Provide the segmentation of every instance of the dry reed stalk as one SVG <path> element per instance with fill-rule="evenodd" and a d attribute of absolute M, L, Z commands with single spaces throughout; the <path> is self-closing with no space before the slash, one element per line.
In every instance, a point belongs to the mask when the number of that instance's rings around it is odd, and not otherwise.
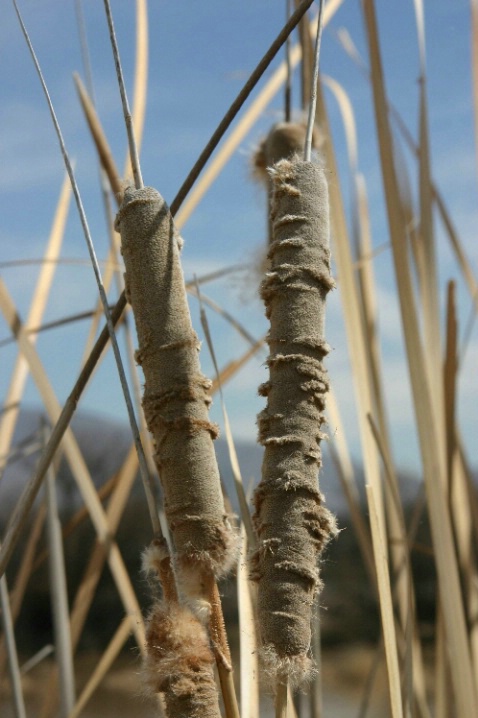
<path fill-rule="evenodd" d="M 133 97 L 132 122 L 134 128 L 136 141 L 139 153 L 141 148 L 143 133 L 146 108 L 148 77 L 148 51 L 149 47 L 148 24 L 148 15 L 147 0 L 136 0 L 136 46 L 135 71 Z M 123 176 L 126 178 L 131 171 L 131 161 L 129 151 L 125 162 Z"/>
<path fill-rule="evenodd" d="M 389 681 L 391 708 L 393 718 L 403 718 L 402 697 L 401 693 L 400 674 L 397 651 L 397 643 L 395 632 L 392 598 L 384 538 L 380 528 L 373 487 L 367 484 L 366 489 L 370 515 L 370 519 L 380 599 L 380 606 Z"/>
<path fill-rule="evenodd" d="M 455 282 L 448 282 L 446 350 L 443 372 L 444 378 L 444 396 L 447 451 L 447 464 L 449 500 L 459 565 L 461 572 L 467 618 L 470 629 L 469 634 L 471 654 L 478 690 L 478 628 L 473 617 L 478 615 L 478 579 L 476 567 L 476 550 L 473 540 L 473 519 L 469 504 L 469 495 L 466 475 L 458 450 L 456 432 L 456 385 L 458 368 L 457 349 L 457 340 L 458 330 L 456 313 Z"/>
<path fill-rule="evenodd" d="M 212 441 L 217 435 L 217 427 L 209 421 L 208 414 L 210 382 L 201 374 L 198 357 L 199 341 L 191 325 L 179 255 L 179 240 L 169 209 L 159 194 L 152 188 L 137 190 L 127 188 L 115 223 L 121 234 L 122 248 L 126 270 L 126 291 L 134 313 L 139 343 L 137 361 L 142 366 L 146 380 L 143 404 L 147 423 L 155 442 L 155 457 L 164 490 L 166 518 L 172 535 L 181 591 L 190 596 L 200 596 L 205 593 L 201 585 L 203 577 L 212 573 L 216 578 L 229 569 L 234 553 L 235 539 L 225 512 L 218 471 Z"/>
<path fill-rule="evenodd" d="M 49 468 L 45 485 L 46 493 L 48 539 L 50 554 L 49 572 L 50 578 L 51 605 L 55 642 L 55 657 L 59 672 L 60 684 L 60 718 L 67 718 L 75 703 L 75 686 L 71 634 L 68 616 L 68 603 L 67 582 L 63 546 L 61 524 L 58 514 L 58 507 L 55 482 L 55 475 L 52 467 Z M 45 437 L 47 434 L 47 429 L 45 425 L 44 430 Z"/>
<path fill-rule="evenodd" d="M 85 87 L 79 75 L 76 72 L 73 76 L 75 84 L 83 110 L 99 156 L 100 163 L 107 175 L 114 195 L 120 202 L 122 195 L 122 188 L 119 174 L 110 148 L 93 104 Z"/>
<path fill-rule="evenodd" d="M 15 577 L 15 583 L 10 593 L 10 605 L 11 619 L 14 626 L 20 611 L 27 586 L 31 575 L 37 546 L 42 532 L 46 514 L 46 509 L 44 503 L 42 503 L 32 524 L 32 527 L 24 550 L 21 562 Z M 5 662 L 7 657 L 5 639 L 3 635 L 0 640 L 0 675 L 3 675 Z"/>
<path fill-rule="evenodd" d="M 247 554 L 248 547 L 247 540 L 247 534 L 243 524 L 241 528 L 242 548 L 243 555 L 238 557 L 237 579 L 238 613 L 240 637 L 240 699 L 242 716 L 250 718 L 259 718 L 259 666 L 257 648 L 257 640 L 255 614 L 254 606 L 256 597 L 252 593 L 255 587 L 248 580 L 248 567 L 244 558 Z"/>
<path fill-rule="evenodd" d="M 328 350 L 324 337 L 325 298 L 333 283 L 330 273 L 328 194 L 324 172 L 319 166 L 296 158 L 283 160 L 271 169 L 273 188 L 272 212 L 273 240 L 269 250 L 271 266 L 261 289 L 271 327 L 268 338 L 270 353 L 268 361 L 270 378 L 258 391 L 267 398 L 267 408 L 258 416 L 259 440 L 265 448 L 261 482 L 255 494 L 255 521 L 259 547 L 252 557 L 251 577 L 258 582 L 258 612 L 264 660 L 273 676 L 283 681 L 287 675 L 293 682 L 301 682 L 310 672 L 311 615 L 313 603 L 320 586 L 317 561 L 326 542 L 336 530 L 334 519 L 323 505 L 317 482 L 317 473 L 321 463 L 320 442 L 328 381 L 322 361 Z"/>
<path fill-rule="evenodd" d="M 30 305 L 30 309 L 25 324 L 27 330 L 37 327 L 42 321 L 57 265 L 56 263 L 61 249 L 71 196 L 71 187 L 67 175 L 62 186 L 48 242 L 37 282 Z M 20 408 L 21 399 L 28 375 L 28 366 L 23 356 L 19 354 L 14 366 L 9 386 L 3 405 L 11 407 L 2 417 L 0 423 L 0 457 L 5 457 L 8 453 L 13 436 Z M 4 468 L 3 458 L 0 461 L 0 481 Z M 34 344 L 37 338 L 34 333 L 30 338 Z"/>
<path fill-rule="evenodd" d="M 329 191 L 330 201 L 330 214 L 335 262 L 339 278 L 339 294 L 341 299 L 351 366 L 354 382 L 354 390 L 356 397 L 356 405 L 362 409 L 358 412 L 358 422 L 365 474 L 368 482 L 374 486 L 381 525 L 385 525 L 381 480 L 378 454 L 366 420 L 366 414 L 374 412 L 374 399 L 369 370 L 366 341 L 360 309 L 361 303 L 351 249 L 352 244 L 349 235 L 340 185 L 338 180 L 339 174 L 325 102 L 323 98 L 320 82 L 318 86 L 317 124 L 322 128 L 324 139 L 322 151 L 326 165 L 335 181 L 330 183 Z"/>
<path fill-rule="evenodd" d="M 139 189 L 143 187 L 143 183 L 139 159 L 139 149 L 136 140 L 131 112 L 125 86 L 119 50 L 117 42 L 113 19 L 110 2 L 110 0 L 104 0 L 104 5 L 110 37 L 110 39 L 117 77 L 118 86 L 120 93 L 128 142 L 129 155 L 135 188 Z"/>
<path fill-rule="evenodd" d="M 305 112 L 310 102 L 312 80 L 313 48 L 310 39 L 310 22 L 307 15 L 301 19 L 298 27 L 298 31 L 301 50 L 301 64 L 300 68 L 301 82 L 301 108 Z M 299 6 L 299 0 L 294 0 L 295 7 Z"/>
<path fill-rule="evenodd" d="M 3 625 L 8 662 L 12 688 L 15 718 L 26 718 L 26 713 L 22 689 L 21 676 L 19 668 L 18 657 L 14 632 L 14 628 L 10 610 L 10 606 L 8 589 L 6 577 L 1 575 L 0 580 L 0 610 Z"/>
<path fill-rule="evenodd" d="M 428 111 L 426 89 L 426 59 L 424 13 L 422 0 L 414 0 L 420 68 L 419 87 L 419 189 L 420 210 L 418 232 L 423 260 L 422 270 L 419 274 L 424 324 L 424 343 L 431 384 L 437 387 L 441 385 L 441 347 L 439 297 L 436 246 L 433 223 L 433 197 L 431 179 L 429 129 L 428 128 Z M 442 392 L 433 392 L 436 415 L 443 418 L 444 412 Z"/>

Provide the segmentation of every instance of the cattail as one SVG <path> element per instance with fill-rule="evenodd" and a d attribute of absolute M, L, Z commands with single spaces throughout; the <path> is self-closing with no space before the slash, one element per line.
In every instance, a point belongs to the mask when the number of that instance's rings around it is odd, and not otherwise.
<path fill-rule="evenodd" d="M 273 125 L 268 134 L 260 143 L 252 158 L 253 176 L 263 183 L 267 190 L 269 204 L 268 211 L 268 246 L 272 241 L 271 209 L 270 204 L 272 196 L 272 182 L 268 168 L 272 167 L 283 159 L 289 159 L 303 151 L 307 128 L 303 122 L 280 122 Z M 318 128 L 314 125 L 313 136 L 313 147 L 318 148 L 321 143 L 321 136 Z M 269 263 L 265 256 L 259 265 L 262 274 L 269 269 Z"/>
<path fill-rule="evenodd" d="M 234 559 L 235 538 L 225 511 L 217 463 L 212 441 L 218 434 L 217 426 L 210 422 L 208 412 L 210 401 L 210 381 L 201 374 L 199 362 L 199 340 L 191 324 L 179 254 L 181 242 L 167 204 L 155 189 L 147 187 L 138 190 L 128 186 L 116 220 L 116 228 L 120 231 L 126 271 L 125 280 L 126 294 L 134 312 L 139 344 L 136 357 L 144 372 L 145 380 L 143 406 L 147 423 L 155 443 L 155 458 L 164 491 L 165 511 L 173 542 L 174 558 L 181 590 L 190 597 L 200 597 L 204 591 L 204 577 L 217 577 L 228 570 Z"/>
<path fill-rule="evenodd" d="M 220 718 L 217 690 L 214 677 L 214 666 L 215 660 L 206 630 L 200 621 L 187 606 L 180 605 L 177 600 L 167 547 L 164 541 L 155 541 L 143 556 L 143 568 L 145 573 L 153 574 L 163 588 L 164 601 L 155 601 L 147 622 L 146 631 L 147 651 L 143 666 L 143 679 L 148 692 L 162 697 L 165 711 L 168 718 L 202 718 L 206 716 L 213 718 Z"/>
<path fill-rule="evenodd" d="M 252 578 L 258 582 L 258 604 L 259 626 L 264 657 L 273 675 L 285 675 L 293 682 L 300 682 L 310 670 L 311 617 L 315 597 L 320 587 L 318 559 L 325 544 L 336 531 L 335 520 L 322 503 L 323 499 L 318 486 L 318 470 L 321 464 L 320 440 L 328 381 L 322 361 L 329 350 L 324 338 L 325 297 L 334 284 L 330 274 L 328 191 L 323 169 L 316 164 L 295 157 L 278 163 L 269 171 L 272 185 L 271 218 L 273 236 L 269 249 L 271 267 L 262 285 L 262 295 L 270 321 L 269 344 L 269 381 L 260 387 L 259 393 L 267 398 L 267 406 L 258 417 L 259 439 L 265 448 L 261 481 L 255 493 L 255 522 L 259 546 L 252 559 Z"/>
<path fill-rule="evenodd" d="M 270 177 L 268 169 L 274 165 L 282 159 L 291 159 L 293 156 L 302 152 L 304 146 L 306 134 L 306 125 L 302 122 L 280 122 L 273 125 L 268 134 L 261 142 L 254 154 L 252 162 L 254 175 L 259 179 L 266 182 L 270 186 Z M 320 134 L 318 128 L 314 126 L 313 141 L 313 146 L 317 149 L 320 145 Z"/>

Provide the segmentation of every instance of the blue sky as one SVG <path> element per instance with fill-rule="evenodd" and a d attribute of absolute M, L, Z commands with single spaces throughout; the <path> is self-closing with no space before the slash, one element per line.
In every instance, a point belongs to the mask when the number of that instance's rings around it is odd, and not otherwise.
<path fill-rule="evenodd" d="M 149 0 L 150 55 L 148 104 L 141 161 L 144 180 L 171 200 L 224 113 L 283 23 L 285 2 L 274 0 L 185 1 Z M 0 35 L 0 262 L 42 257 L 65 171 L 48 110 L 11 3 L 4 3 Z M 474 144 L 469 3 L 464 0 L 425 2 L 428 87 L 433 175 L 447 202 L 473 268 L 478 275 L 476 149 Z M 282 117 L 283 98 L 280 92 L 243 142 L 185 226 L 184 268 L 187 279 L 240 261 L 256 266 L 265 241 L 265 195 L 250 176 L 250 153 L 271 124 Z M 57 0 L 23 0 L 20 5 L 43 71 L 72 157 L 98 256 L 106 256 L 108 242 L 99 188 L 96 158 L 74 90 L 72 72 L 83 72 L 74 3 Z M 370 87 L 336 40 L 336 31 L 345 27 L 364 58 L 368 58 L 359 0 L 345 0 L 324 33 L 320 69 L 343 84 L 354 107 L 358 132 L 359 166 L 367 181 L 374 247 L 388 240 Z M 418 460 L 390 252 L 386 251 L 375 260 L 385 381 L 397 464 L 416 469 Z M 413 1 L 377 4 L 388 93 L 416 138 L 418 125 L 418 56 Z M 118 165 L 123 167 L 126 139 L 102 2 L 83 1 L 98 110 Z M 97 294 L 76 210 L 72 205 L 61 257 L 83 259 L 85 264 L 59 265 L 44 321 L 93 308 Z M 333 349 L 327 364 L 345 422 L 346 434 L 355 457 L 361 457 L 339 288 L 330 299 L 327 323 L 327 338 Z M 45 333 L 38 340 L 38 349 L 60 401 L 65 400 L 75 380 L 88 330 L 87 321 Z M 203 290 L 241 320 L 253 336 L 260 337 L 267 329 L 257 292 L 257 276 L 253 269 L 209 285 Z M 255 416 L 263 404 L 255 389 L 265 376 L 262 353 L 224 389 L 234 435 L 243 438 L 256 438 Z M 80 406 L 125 421 L 126 412 L 111 356 L 94 377 Z M 476 429 L 478 339 L 474 330 L 460 377 L 460 423 L 470 446 Z M 112 3 L 125 76 L 130 95 L 134 60 L 135 4 L 132 0 Z M 24 318 L 27 312 L 39 268 L 35 265 L 0 269 L 0 273 Z M 246 350 L 247 344 L 222 320 L 208 312 L 220 366 Z M 326 94 L 344 192 L 348 197 L 348 178 L 342 121 L 332 95 Z M 448 278 L 461 279 L 440 224 L 436 222 L 442 299 Z M 12 345 L 1 347 L 0 391 L 5 394 L 17 349 Z M 463 288 L 458 294 L 461 333 L 470 310 L 471 300 Z M 417 170 L 406 148 L 402 150 L 415 187 Z M 39 400 L 31 379 L 24 398 L 31 405 Z M 300 106 L 299 77 L 294 75 L 294 107 Z M 205 345 L 201 358 L 205 372 L 213 372 Z M 193 323 L 200 332 L 198 305 L 191 301 Z M 252 97 L 256 96 L 283 56 L 279 56 Z M 10 333 L 0 318 L 0 340 Z M 213 415 L 221 423 L 218 400 Z"/>

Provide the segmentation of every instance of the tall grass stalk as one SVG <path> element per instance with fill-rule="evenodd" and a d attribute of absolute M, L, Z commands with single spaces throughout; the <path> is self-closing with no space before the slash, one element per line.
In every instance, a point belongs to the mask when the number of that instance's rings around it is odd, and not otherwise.
<path fill-rule="evenodd" d="M 55 638 L 55 653 L 60 675 L 60 718 L 68 718 L 75 701 L 75 686 L 72 645 L 68 614 L 68 603 L 67 584 L 64 555 L 56 492 L 54 468 L 50 467 L 47 475 L 46 486 L 47 523 L 50 558 L 49 566 L 50 578 L 52 615 Z M 45 437 L 49 431 L 44 425 L 43 429 Z"/>

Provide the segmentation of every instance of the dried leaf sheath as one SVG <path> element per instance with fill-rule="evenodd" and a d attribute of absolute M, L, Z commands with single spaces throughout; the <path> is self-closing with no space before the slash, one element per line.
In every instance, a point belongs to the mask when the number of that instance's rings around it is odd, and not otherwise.
<path fill-rule="evenodd" d="M 180 240 L 168 207 L 156 189 L 146 187 L 139 190 L 128 187 L 115 224 L 120 233 L 126 270 L 126 294 L 134 312 L 139 344 L 137 360 L 143 369 L 145 378 L 143 405 L 148 426 L 155 442 L 155 457 L 164 490 L 166 515 L 172 536 L 181 589 L 188 595 L 197 595 L 202 573 L 219 575 L 228 568 L 232 559 L 234 538 L 225 513 L 216 458 L 212 441 L 217 435 L 217 427 L 209 421 L 210 381 L 201 374 L 199 362 L 199 340 L 192 327 L 180 261 Z"/>
<path fill-rule="evenodd" d="M 325 298 L 333 283 L 330 273 L 328 194 L 324 172 L 318 165 L 295 158 L 278 162 L 270 172 L 273 188 L 271 211 L 273 238 L 269 251 L 271 267 L 261 288 L 270 324 L 268 364 L 271 378 L 258 391 L 267 398 L 267 405 L 258 418 L 260 441 L 265 448 L 261 481 L 255 495 L 255 522 L 260 546 L 252 561 L 252 577 L 258 581 L 258 605 L 261 640 L 272 670 L 286 673 L 300 681 L 310 668 L 308 654 L 311 638 L 311 615 L 314 599 L 320 586 L 317 562 L 325 543 L 336 530 L 334 518 L 323 506 L 317 478 L 321 461 L 320 442 L 328 380 L 322 361 L 328 350 L 324 337 Z"/>

